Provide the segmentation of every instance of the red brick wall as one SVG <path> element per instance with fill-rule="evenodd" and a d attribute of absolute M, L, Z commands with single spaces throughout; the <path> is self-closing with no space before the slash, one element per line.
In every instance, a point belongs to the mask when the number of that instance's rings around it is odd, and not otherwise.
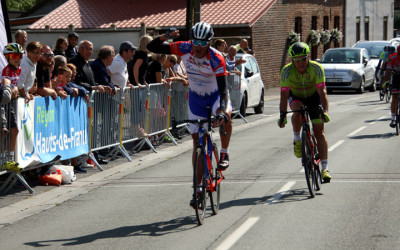
<path fill-rule="evenodd" d="M 343 8 L 344 0 L 330 0 L 325 3 L 324 0 L 279 0 L 251 27 L 251 34 L 252 38 L 250 47 L 254 52 L 256 58 L 259 64 L 264 84 L 267 88 L 275 87 L 279 86 L 280 71 L 284 65 L 290 62 L 287 53 L 288 46 L 287 41 L 288 33 L 294 29 L 294 20 L 296 16 L 302 16 L 302 28 L 303 34 L 302 41 L 307 42 L 308 33 L 311 28 L 311 20 L 312 16 L 317 16 L 317 29 L 323 29 L 323 16 L 329 16 L 329 30 L 333 29 L 334 23 L 334 16 L 340 16 L 340 30 L 343 31 Z M 316 48 L 317 53 L 316 58 L 320 58 L 323 54 L 324 46 L 320 45 Z M 332 42 L 329 47 L 335 46 Z"/>

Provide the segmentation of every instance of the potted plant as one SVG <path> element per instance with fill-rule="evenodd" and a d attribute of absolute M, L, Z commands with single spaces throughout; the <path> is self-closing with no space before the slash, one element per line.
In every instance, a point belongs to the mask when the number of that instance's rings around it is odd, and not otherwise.
<path fill-rule="evenodd" d="M 312 46 L 316 46 L 319 45 L 320 41 L 320 32 L 317 30 L 310 30 L 309 32 L 308 41 Z"/>
<path fill-rule="evenodd" d="M 288 38 L 288 44 L 289 46 L 295 43 L 300 41 L 299 35 L 293 31 L 291 31 L 290 33 L 289 31 Z"/>
<path fill-rule="evenodd" d="M 320 33 L 320 43 L 323 45 L 325 45 L 329 43 L 330 42 L 331 34 L 329 30 L 321 30 Z"/>
<path fill-rule="evenodd" d="M 342 41 L 343 36 L 341 31 L 340 31 L 336 28 L 335 28 L 331 31 L 330 35 L 331 33 L 331 41 L 336 42 L 334 43 L 338 43 Z"/>

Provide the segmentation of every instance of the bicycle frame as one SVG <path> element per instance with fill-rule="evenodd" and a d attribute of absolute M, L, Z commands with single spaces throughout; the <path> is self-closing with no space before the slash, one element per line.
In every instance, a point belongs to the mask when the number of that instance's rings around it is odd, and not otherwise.
<path fill-rule="evenodd" d="M 315 153 L 314 148 L 316 147 L 316 143 L 315 138 L 311 133 L 309 115 L 307 110 L 303 105 L 299 112 L 300 113 L 302 124 L 302 131 L 306 131 L 308 139 L 309 140 L 312 152 L 312 156 L 313 164 L 314 166 L 319 164 L 320 163 L 320 159 L 315 159 Z M 302 163 L 304 167 L 304 162 L 302 162 Z"/>

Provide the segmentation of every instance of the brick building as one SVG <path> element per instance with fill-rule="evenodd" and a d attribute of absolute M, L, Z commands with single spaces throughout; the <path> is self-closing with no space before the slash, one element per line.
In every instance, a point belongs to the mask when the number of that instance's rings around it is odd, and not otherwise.
<path fill-rule="evenodd" d="M 267 88 L 279 85 L 279 74 L 282 67 L 289 61 L 287 55 L 287 38 L 290 31 L 299 33 L 302 41 L 307 41 L 308 34 L 310 29 L 318 30 L 325 29 L 330 30 L 336 27 L 343 31 L 343 20 L 344 0 L 205 0 L 201 0 L 201 20 L 209 23 L 213 26 L 216 38 L 224 38 L 228 44 L 236 44 L 243 38 L 248 39 L 250 47 L 254 52 L 259 65 L 263 80 Z M 70 0 L 65 3 L 29 27 L 27 31 L 29 40 L 38 40 L 53 45 L 59 35 L 65 35 L 72 30 L 80 33 L 80 39 L 87 39 L 93 41 L 95 50 L 105 44 L 113 45 L 116 49 L 123 40 L 131 40 L 134 44 L 138 44 L 139 37 L 145 32 L 152 35 L 161 33 L 171 26 L 177 27 L 184 34 L 186 18 L 186 1 L 180 0 L 167 0 L 163 1 L 153 0 L 142 1 L 136 0 L 129 1 L 121 0 L 115 0 L 111 3 L 107 0 Z M 312 58 L 322 57 L 323 51 L 332 46 L 341 46 L 341 44 L 330 44 L 326 46 L 317 46 L 312 49 Z M 143 22 L 148 30 L 143 29 Z"/>

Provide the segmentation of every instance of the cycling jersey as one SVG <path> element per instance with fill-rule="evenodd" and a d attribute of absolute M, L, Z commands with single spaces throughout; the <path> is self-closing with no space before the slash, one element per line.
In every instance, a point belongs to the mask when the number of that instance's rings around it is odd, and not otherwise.
<path fill-rule="evenodd" d="M 386 68 L 392 70 L 392 74 L 397 75 L 399 75 L 400 73 L 400 58 L 398 54 L 399 53 L 392 53 L 394 54 L 390 55 L 388 60 Z"/>
<path fill-rule="evenodd" d="M 226 71 L 225 60 L 222 54 L 214 48 L 210 47 L 207 54 L 205 58 L 199 59 L 194 55 L 191 42 L 175 42 L 170 44 L 171 53 L 181 56 L 183 62 L 185 66 L 187 72 L 189 83 L 189 90 L 201 96 L 211 96 L 218 91 L 218 87 L 216 77 L 219 76 L 226 76 Z"/>
<path fill-rule="evenodd" d="M 16 86 L 18 81 L 18 78 L 21 72 L 21 68 L 20 67 L 16 68 L 14 67 L 10 64 L 8 64 L 2 71 L 2 76 L 1 80 L 5 78 L 9 79 L 11 81 L 12 87 Z"/>
<path fill-rule="evenodd" d="M 288 64 L 282 69 L 281 74 L 280 81 L 281 91 L 285 92 L 289 91 L 295 96 L 304 98 L 312 96 L 317 90 L 319 88 L 325 87 L 325 78 L 324 71 L 322 66 L 316 62 L 310 60 L 304 74 L 299 73 L 295 67 L 293 63 Z"/>

